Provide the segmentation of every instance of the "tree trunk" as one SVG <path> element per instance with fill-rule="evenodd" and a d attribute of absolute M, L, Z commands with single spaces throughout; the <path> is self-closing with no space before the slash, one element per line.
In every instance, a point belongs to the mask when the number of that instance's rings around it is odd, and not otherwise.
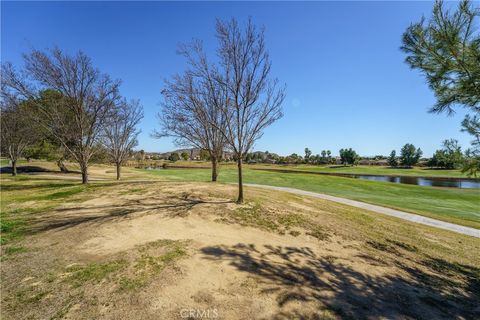
<path fill-rule="evenodd" d="M 80 167 L 81 167 L 82 180 L 82 184 L 88 184 L 88 166 L 83 164 L 83 166 L 81 163 Z"/>
<path fill-rule="evenodd" d="M 218 161 L 216 157 L 212 157 L 211 159 L 212 165 L 212 182 L 216 182 L 217 181 L 218 173 Z"/>
<path fill-rule="evenodd" d="M 57 160 L 57 165 L 63 174 L 64 173 L 68 173 L 68 170 L 64 163 L 62 159 L 58 159 L 60 160 Z"/>
<path fill-rule="evenodd" d="M 12 176 L 16 176 L 17 174 L 17 160 L 12 160 Z"/>
<path fill-rule="evenodd" d="M 242 167 L 242 156 L 239 156 L 238 159 L 237 163 L 238 169 L 238 196 L 237 203 L 243 203 L 244 199 L 243 194 L 243 186 Z"/>
<path fill-rule="evenodd" d="M 116 174 L 117 172 L 116 179 L 119 180 L 120 180 L 121 172 L 121 163 L 116 163 Z"/>

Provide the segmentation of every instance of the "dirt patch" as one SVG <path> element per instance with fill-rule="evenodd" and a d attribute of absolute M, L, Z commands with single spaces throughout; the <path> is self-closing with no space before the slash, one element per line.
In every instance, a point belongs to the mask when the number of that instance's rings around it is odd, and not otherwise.
<path fill-rule="evenodd" d="M 55 318 L 76 319 L 168 319 L 189 318 L 254 319 L 428 318 L 474 317 L 479 311 L 474 305 L 480 294 L 478 279 L 480 270 L 476 263 L 454 262 L 435 253 L 443 249 L 448 257 L 478 248 L 480 243 L 462 237 L 463 244 L 441 232 L 436 236 L 437 244 L 417 237 L 417 233 L 429 235 L 430 229 L 422 229 L 385 217 L 378 218 L 367 212 L 321 200 L 304 201 L 267 190 L 247 190 L 250 202 L 240 206 L 234 203 L 235 187 L 229 185 L 162 183 L 143 184 L 132 183 L 111 185 L 100 188 L 86 200 L 67 201 L 62 205 L 41 213 L 28 223 L 28 237 L 15 246 L 25 245 L 25 250 L 14 250 L 2 265 L 3 302 L 2 317 L 6 319 L 30 318 L 35 319 Z"/>

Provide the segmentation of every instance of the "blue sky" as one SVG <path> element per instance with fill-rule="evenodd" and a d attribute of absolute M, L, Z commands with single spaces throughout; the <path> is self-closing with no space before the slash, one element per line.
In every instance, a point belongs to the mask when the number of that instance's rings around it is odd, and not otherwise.
<path fill-rule="evenodd" d="M 444 139 L 456 137 L 465 148 L 469 145 L 469 135 L 460 132 L 460 123 L 464 115 L 463 109 L 452 117 L 427 113 L 428 109 L 435 101 L 432 93 L 419 73 L 410 69 L 404 62 L 404 54 L 400 51 L 401 35 L 411 22 L 418 21 L 423 14 L 430 16 L 432 2 L 202 2 L 1 2 L 1 59 L 21 66 L 21 55 L 33 48 L 44 49 L 57 46 L 71 53 L 81 50 L 88 54 L 102 71 L 123 80 L 122 93 L 129 98 L 139 98 L 144 106 L 145 112 L 138 148 L 148 151 L 168 151 L 175 148 L 169 139 L 152 139 L 150 134 L 157 125 L 155 116 L 158 111 L 163 80 L 185 69 L 185 60 L 176 54 L 177 45 L 195 38 L 201 39 L 212 54 L 215 47 L 214 28 L 216 18 L 227 19 L 234 17 L 243 23 L 250 15 L 256 24 L 265 26 L 267 46 L 273 63 L 272 74 L 287 85 L 287 97 L 284 104 L 284 117 L 266 130 L 263 138 L 256 143 L 255 150 L 266 150 L 283 154 L 302 153 L 307 146 L 315 153 L 327 148 L 337 155 L 340 148 L 351 147 L 362 155 L 388 154 L 392 149 L 399 150 L 403 144 L 410 142 L 423 149 L 425 155 L 431 155 Z"/>

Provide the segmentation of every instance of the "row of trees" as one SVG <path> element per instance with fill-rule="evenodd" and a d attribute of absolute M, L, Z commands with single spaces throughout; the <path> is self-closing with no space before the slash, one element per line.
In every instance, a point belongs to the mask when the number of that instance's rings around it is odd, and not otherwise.
<path fill-rule="evenodd" d="M 170 81 L 166 81 L 165 88 L 162 92 L 164 98 L 158 118 L 161 128 L 153 134 L 158 138 L 167 136 L 173 137 L 177 145 L 194 147 L 208 151 L 212 167 L 212 181 L 216 181 L 218 174 L 218 163 L 225 149 L 233 152 L 238 168 L 238 203 L 244 202 L 243 187 L 242 162 L 257 140 L 262 136 L 264 129 L 282 117 L 282 105 L 286 90 L 278 85 L 278 80 L 270 78 L 271 63 L 264 39 L 264 29 L 258 29 L 249 19 L 244 27 L 240 27 L 236 20 L 217 21 L 216 27 L 217 47 L 215 60 L 209 60 L 200 40 L 195 40 L 189 44 L 180 46 L 179 53 L 185 57 L 189 67 L 184 73 L 175 75 Z"/>
<path fill-rule="evenodd" d="M 420 148 L 416 148 L 413 144 L 407 143 L 402 147 L 398 156 L 394 149 L 388 157 L 380 155 L 373 157 L 362 157 L 358 155 L 356 151 L 351 148 L 344 148 L 339 151 L 340 158 L 340 162 L 345 165 L 354 165 L 358 164 L 360 160 L 386 160 L 389 166 L 394 167 L 402 166 L 403 167 L 410 167 L 418 164 L 422 157 L 423 153 Z M 263 153 L 259 152 L 249 153 L 246 158 L 247 161 L 252 160 L 255 162 L 267 162 L 271 161 L 282 164 L 330 164 L 337 163 L 337 157 L 332 157 L 330 151 L 322 151 L 321 155 L 312 156 L 311 152 L 309 148 L 305 148 L 305 156 L 303 157 L 295 153 L 287 156 L 280 156 L 267 152 Z M 424 161 L 427 166 L 451 169 L 457 168 L 463 165 L 468 158 L 468 154 L 463 154 L 457 139 L 449 139 L 442 142 L 442 149 L 437 150 L 430 159 Z"/>
<path fill-rule="evenodd" d="M 305 147 L 305 151 L 304 162 L 310 164 L 329 164 L 334 162 L 335 160 L 332 156 L 332 154 L 330 150 L 322 150 L 320 154 L 312 155 L 312 153 L 310 149 Z"/>
<path fill-rule="evenodd" d="M 305 153 L 303 157 L 297 153 L 293 153 L 289 155 L 285 156 L 281 156 L 277 154 L 268 152 L 252 152 L 247 154 L 245 158 L 246 162 L 260 162 L 267 163 L 290 164 L 326 164 L 335 163 L 336 159 L 332 155 L 331 150 L 322 150 L 320 154 L 313 155 L 309 148 L 305 148 Z"/>
<path fill-rule="evenodd" d="M 453 139 L 448 139 L 443 141 L 441 149 L 436 150 L 432 157 L 426 162 L 426 166 L 449 169 L 455 169 L 466 165 L 464 164 L 472 158 L 468 151 L 464 154 L 457 140 Z M 420 148 L 416 149 L 414 145 L 410 144 L 406 144 L 401 150 L 399 158 L 397 157 L 395 149 L 393 150 L 387 160 L 389 166 L 394 167 L 400 166 L 409 167 L 417 164 L 421 158 L 422 152 Z"/>
<path fill-rule="evenodd" d="M 351 148 L 344 148 L 339 151 L 340 159 L 340 163 L 347 165 L 353 165 L 358 164 L 360 160 L 373 160 L 375 161 L 386 160 L 389 166 L 394 167 L 402 166 L 403 167 L 410 167 L 418 164 L 422 157 L 423 153 L 420 148 L 416 148 L 413 144 L 407 143 L 402 147 L 398 156 L 394 149 L 389 156 L 378 155 L 373 157 L 362 157 L 358 155 L 356 151 Z M 330 150 L 325 150 L 318 154 L 313 156 L 309 148 L 305 148 L 305 154 L 303 157 L 295 153 L 287 156 L 280 156 L 276 154 L 267 152 L 256 152 L 248 153 L 244 159 L 248 162 L 267 162 L 283 164 L 332 164 L 337 163 L 337 158 L 333 157 Z M 437 167 L 449 169 L 458 168 L 468 159 L 468 155 L 463 154 L 457 140 L 453 139 L 449 139 L 442 142 L 442 149 L 437 150 L 433 156 L 425 163 L 431 167 Z"/>
<path fill-rule="evenodd" d="M 386 160 L 389 166 L 394 167 L 402 166 L 403 167 L 410 167 L 418 164 L 423 154 L 421 148 L 416 148 L 413 144 L 407 143 L 402 147 L 398 156 L 394 149 L 388 157 L 378 155 L 372 158 L 360 157 L 354 149 L 350 148 L 344 148 L 339 151 L 340 161 L 343 165 L 356 165 L 361 159 Z M 457 168 L 463 165 L 469 158 L 469 154 L 463 154 L 460 146 L 457 140 L 453 139 L 449 139 L 442 142 L 442 149 L 437 150 L 431 158 L 425 163 L 431 167 L 437 167 L 449 169 Z M 323 164 L 336 163 L 337 159 L 331 156 L 331 151 L 322 151 L 322 155 L 312 156 L 309 148 L 305 148 L 305 155 L 303 158 L 295 153 L 289 156 L 283 157 L 279 157 L 279 163 L 286 163 Z"/>
<path fill-rule="evenodd" d="M 400 165 L 404 167 L 410 167 L 416 165 L 419 161 L 423 153 L 420 148 L 416 148 L 413 144 L 407 143 L 402 147 L 400 152 L 400 156 L 397 158 L 395 149 L 392 151 L 387 159 L 388 164 L 392 167 L 396 167 Z"/>
<path fill-rule="evenodd" d="M 117 179 L 120 179 L 120 168 L 137 142 L 138 131 L 137 126 L 143 116 L 142 106 L 137 100 L 128 101 L 119 94 L 120 81 L 112 79 L 93 66 L 91 59 L 81 52 L 74 55 L 69 55 L 57 48 L 44 52 L 36 50 L 24 55 L 24 69 L 18 70 L 10 63 L 3 64 L 1 71 L 2 80 L 1 93 L 1 123 L 2 153 L 8 156 L 12 163 L 12 173 L 16 175 L 16 162 L 31 145 L 48 142 L 64 157 L 70 158 L 79 164 L 82 176 L 82 183 L 88 183 L 88 167 L 93 157 L 101 150 L 105 150 L 117 167 Z"/>

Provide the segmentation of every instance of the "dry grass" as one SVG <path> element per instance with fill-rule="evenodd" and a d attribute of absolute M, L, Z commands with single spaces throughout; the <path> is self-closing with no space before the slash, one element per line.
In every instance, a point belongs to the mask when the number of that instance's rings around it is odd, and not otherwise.
<path fill-rule="evenodd" d="M 2 319 L 59 319 L 65 317 L 79 319 L 159 319 L 178 318 L 181 308 L 216 309 L 222 318 L 266 319 L 315 318 L 330 319 L 366 317 L 375 318 L 474 318 L 479 311 L 476 304 L 480 298 L 480 240 L 317 199 L 266 190 L 247 188 L 248 203 L 240 206 L 234 203 L 235 187 L 205 183 L 141 182 L 120 183 L 100 182 L 86 188 L 74 182 L 31 179 L 2 180 L 2 239 L 7 239 L 2 248 Z"/>

